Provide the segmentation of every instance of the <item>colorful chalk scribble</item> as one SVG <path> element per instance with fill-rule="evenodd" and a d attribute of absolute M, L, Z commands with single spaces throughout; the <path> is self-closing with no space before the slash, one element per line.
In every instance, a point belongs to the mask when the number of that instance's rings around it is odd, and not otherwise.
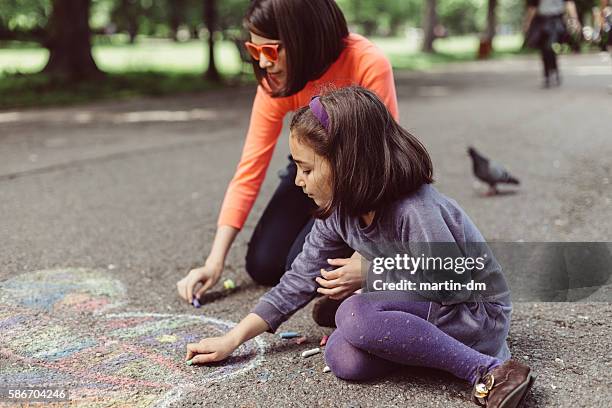
<path fill-rule="evenodd" d="M 142 313 L 110 313 L 109 311 L 125 304 L 125 289 L 121 283 L 103 271 L 83 269 L 40 270 L 19 276 L 0 283 L 0 380 L 3 386 L 54 386 L 70 390 L 70 405 L 84 407 L 115 406 L 145 407 L 152 406 L 168 406 L 180 401 L 185 392 L 198 389 L 207 382 L 221 380 L 253 368 L 262 361 L 265 345 L 262 339 L 251 340 L 242 346 L 225 363 L 204 367 L 188 367 L 183 360 L 186 344 L 197 341 L 203 337 L 219 335 L 232 327 L 234 323 L 203 316 Z"/>

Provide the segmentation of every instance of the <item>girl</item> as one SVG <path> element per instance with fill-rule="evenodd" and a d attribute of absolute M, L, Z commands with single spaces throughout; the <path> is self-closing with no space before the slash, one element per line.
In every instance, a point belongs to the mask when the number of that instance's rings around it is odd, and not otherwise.
<path fill-rule="evenodd" d="M 566 26 L 563 18 L 566 11 L 569 15 L 572 23 L 572 30 L 577 33 L 581 30 L 575 4 L 572 0 L 527 0 L 527 11 L 524 24 L 525 42 L 529 47 L 536 48 L 540 50 L 543 65 L 543 72 L 544 76 L 543 87 L 548 88 L 552 86 L 559 86 L 561 82 L 557 61 L 557 55 L 552 45 L 568 41 L 568 35 Z"/>
<path fill-rule="evenodd" d="M 228 356 L 243 342 L 265 331 L 274 332 L 282 322 L 310 301 L 321 288 L 333 284 L 334 277 L 322 270 L 327 260 L 356 250 L 369 260 L 390 255 L 383 249 L 387 244 L 450 243 L 463 248 L 470 242 L 484 242 L 482 236 L 468 217 L 455 202 L 442 195 L 432 185 L 432 166 L 428 153 L 419 141 L 398 125 L 384 105 L 372 92 L 359 87 L 347 87 L 313 99 L 308 106 L 297 111 L 291 123 L 290 150 L 298 168 L 295 184 L 318 205 L 317 218 L 301 252 L 277 285 L 261 298 L 250 314 L 223 337 L 205 339 L 187 346 L 186 360 L 199 364 L 222 360 Z M 352 295 L 341 304 L 335 316 L 337 328 L 330 337 L 325 350 L 326 363 L 337 377 L 349 380 L 365 380 L 379 377 L 399 365 L 425 366 L 445 370 L 474 385 L 474 401 L 488 407 L 516 407 L 521 403 L 533 381 L 529 367 L 509 359 L 509 351 L 506 343 L 511 311 L 509 293 L 499 266 L 490 258 L 478 279 L 498 288 L 495 294 L 485 295 L 479 302 L 470 302 L 434 301 L 427 298 L 429 293 L 377 291 Z"/>
<path fill-rule="evenodd" d="M 340 87 L 356 83 L 375 92 L 397 120 L 398 112 L 395 89 L 391 65 L 381 51 L 365 38 L 349 32 L 343 15 L 334 0 L 256 0 L 251 2 L 244 23 L 250 34 L 250 41 L 245 44 L 253 59 L 253 65 L 259 84 L 255 98 L 248 132 L 238 168 L 227 190 L 218 220 L 218 227 L 213 244 L 204 266 L 192 270 L 177 283 L 178 294 L 189 303 L 194 296 L 199 297 L 219 281 L 229 249 L 243 225 L 257 197 L 281 130 L 284 116 L 299 107 L 307 105 L 312 96 L 318 93 L 322 84 Z M 249 243 L 246 259 L 246 270 L 257 283 L 275 286 L 301 250 L 306 236 L 314 224 L 311 214 L 315 204 L 292 183 L 296 173 L 295 163 L 291 161 L 281 174 L 281 181 L 255 228 Z M 343 294 L 352 293 L 356 288 L 344 285 Z M 340 260 L 335 265 L 343 265 L 349 262 Z"/>

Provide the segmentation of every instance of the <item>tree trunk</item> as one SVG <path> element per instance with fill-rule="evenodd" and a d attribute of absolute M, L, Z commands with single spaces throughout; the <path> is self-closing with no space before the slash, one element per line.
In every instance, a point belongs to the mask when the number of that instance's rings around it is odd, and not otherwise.
<path fill-rule="evenodd" d="M 487 20 L 487 24 L 485 32 L 483 36 L 481 36 L 480 41 L 479 47 L 477 55 L 478 59 L 485 59 L 489 58 L 493 50 L 493 41 L 496 31 L 496 12 L 497 0 L 488 0 Z"/>
<path fill-rule="evenodd" d="M 362 24 L 364 31 L 364 35 L 367 37 L 371 37 L 375 35 L 376 33 L 377 25 L 376 21 L 366 20 L 362 22 Z"/>
<path fill-rule="evenodd" d="M 139 13 L 142 11 L 139 6 L 139 3 L 136 3 L 136 0 L 122 0 L 122 7 L 126 24 L 127 31 L 129 36 L 129 44 L 135 44 L 136 40 L 139 30 Z"/>
<path fill-rule="evenodd" d="M 422 51 L 426 53 L 434 53 L 433 44 L 435 37 L 435 28 L 437 21 L 436 4 L 436 0 L 425 0 L 424 14 L 423 19 L 423 29 L 424 35 L 422 47 Z"/>
<path fill-rule="evenodd" d="M 219 82 L 221 78 L 216 67 L 214 55 L 214 35 L 216 30 L 217 20 L 216 0 L 204 0 L 204 21 L 207 29 L 208 35 L 209 64 L 204 78 L 215 82 Z"/>
<path fill-rule="evenodd" d="M 43 71 L 50 74 L 63 77 L 68 80 L 77 81 L 102 77 L 103 73 L 98 69 L 91 53 L 91 31 L 89 25 L 90 0 L 53 0 L 53 7 L 48 26 L 49 39 L 47 43 L 50 53 L 49 59 Z"/>
<path fill-rule="evenodd" d="M 390 30 L 389 35 L 392 37 L 398 37 L 399 35 L 398 33 L 402 23 L 403 23 L 402 19 L 400 19 L 392 17 L 390 21 Z"/>
<path fill-rule="evenodd" d="M 497 23 L 496 18 L 496 14 L 497 0 L 489 0 L 488 3 L 487 22 L 487 26 L 485 34 L 485 40 L 492 44 L 492 42 L 496 33 L 496 25 Z"/>
<path fill-rule="evenodd" d="M 168 0 L 167 2 L 169 9 L 169 23 L 172 35 L 172 38 L 175 42 L 178 41 L 178 31 L 180 24 L 184 22 L 185 10 L 185 0 Z"/>
<path fill-rule="evenodd" d="M 129 44 L 131 44 L 132 45 L 136 43 L 137 34 L 138 34 L 137 28 L 131 26 L 128 28 Z"/>

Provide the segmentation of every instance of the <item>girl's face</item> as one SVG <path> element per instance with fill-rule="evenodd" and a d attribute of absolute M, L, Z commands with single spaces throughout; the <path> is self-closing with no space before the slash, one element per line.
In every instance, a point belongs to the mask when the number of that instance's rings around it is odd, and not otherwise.
<path fill-rule="evenodd" d="M 319 207 L 325 207 L 331 202 L 332 196 L 332 189 L 331 170 L 328 162 L 322 157 L 316 154 L 312 148 L 298 141 L 296 137 L 290 136 L 290 150 L 293 158 L 297 166 L 297 172 L 295 180 L 295 184 L 303 189 L 304 193 L 308 195 Z"/>
<path fill-rule="evenodd" d="M 267 76 L 270 82 L 270 85 L 274 88 L 280 88 L 285 86 L 287 77 L 286 72 L 287 67 L 286 58 L 286 49 L 281 45 L 278 50 L 278 57 L 277 61 L 271 61 L 262 53 L 260 53 L 259 60 L 259 66 L 267 71 Z M 275 40 L 262 37 L 250 31 L 251 42 L 259 46 L 266 44 L 282 44 L 280 40 Z"/>

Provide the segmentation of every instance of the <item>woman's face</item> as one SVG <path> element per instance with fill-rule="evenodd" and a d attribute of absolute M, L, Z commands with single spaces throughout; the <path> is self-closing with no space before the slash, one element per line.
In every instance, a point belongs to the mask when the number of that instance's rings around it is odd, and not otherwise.
<path fill-rule="evenodd" d="M 272 61 L 268 59 L 260 52 L 259 61 L 259 66 L 267 71 L 267 75 L 271 86 L 274 88 L 281 88 L 285 86 L 286 82 L 286 71 L 287 67 L 286 60 L 286 49 L 281 45 L 278 51 L 278 61 Z M 262 37 L 250 31 L 251 42 L 257 45 L 272 44 L 281 44 L 281 41 Z"/>
<path fill-rule="evenodd" d="M 296 137 L 290 135 L 290 148 L 291 154 L 297 166 L 297 172 L 295 180 L 295 184 L 303 189 L 304 193 L 308 195 L 318 206 L 322 208 L 326 206 L 331 202 L 332 196 L 332 189 L 331 170 L 329 164 L 326 159 L 316 154 L 313 149 L 307 145 L 300 143 Z"/>

